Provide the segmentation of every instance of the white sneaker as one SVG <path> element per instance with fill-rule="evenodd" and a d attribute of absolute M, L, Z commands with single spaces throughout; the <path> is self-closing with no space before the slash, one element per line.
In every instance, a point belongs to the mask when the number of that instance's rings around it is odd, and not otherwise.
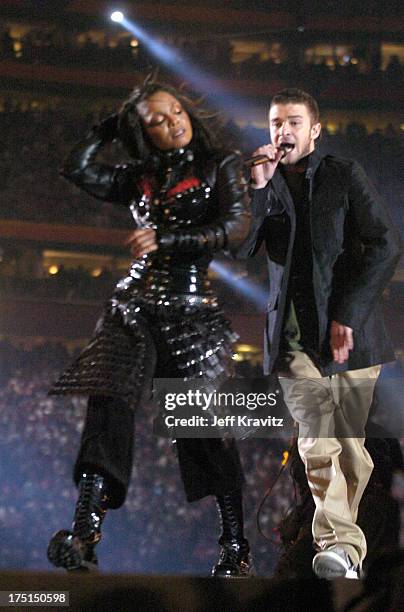
<path fill-rule="evenodd" d="M 313 560 L 312 567 L 314 572 L 318 578 L 327 579 L 331 580 L 340 577 L 344 577 L 350 579 L 359 579 L 359 566 L 355 566 L 347 552 L 342 547 L 336 546 L 332 546 L 326 550 L 316 554 Z"/>

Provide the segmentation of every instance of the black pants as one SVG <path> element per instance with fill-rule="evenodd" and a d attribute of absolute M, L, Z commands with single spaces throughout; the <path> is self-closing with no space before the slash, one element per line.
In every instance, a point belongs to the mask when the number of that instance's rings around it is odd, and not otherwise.
<path fill-rule="evenodd" d="M 136 409 L 150 389 L 153 376 L 157 373 L 163 377 L 179 377 L 179 373 L 174 370 L 166 358 L 167 352 L 160 339 L 145 328 L 147 362 L 143 370 L 143 393 L 131 408 L 119 397 L 92 396 L 89 398 L 86 418 L 79 451 L 74 470 L 74 479 L 77 484 L 85 470 L 97 473 L 105 477 L 108 483 L 110 508 L 118 508 L 124 503 L 132 472 Z M 244 481 L 238 453 L 234 440 L 223 440 L 219 438 L 202 438 L 194 439 L 180 438 L 176 441 L 180 471 L 188 501 L 194 501 L 209 495 L 223 495 L 241 488 Z"/>

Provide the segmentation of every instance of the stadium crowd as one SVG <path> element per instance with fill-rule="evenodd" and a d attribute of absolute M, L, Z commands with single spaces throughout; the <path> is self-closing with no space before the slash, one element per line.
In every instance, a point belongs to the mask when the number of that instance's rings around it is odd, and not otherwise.
<path fill-rule="evenodd" d="M 46 547 L 50 534 L 62 525 L 68 528 L 75 495 L 70 473 L 82 426 L 85 407 L 83 401 L 76 399 L 56 399 L 47 396 L 47 389 L 67 360 L 73 358 L 62 344 L 45 343 L 28 349 L 15 346 L 3 339 L 0 343 L 0 508 L 1 568 L 49 569 L 46 557 Z M 135 455 L 135 468 L 127 502 L 124 507 L 107 515 L 103 539 L 98 549 L 103 571 L 167 574 L 168 573 L 206 575 L 217 554 L 217 544 L 210 525 L 217 523 L 217 533 L 221 532 L 212 499 L 190 505 L 186 502 L 176 464 L 175 447 L 170 438 L 155 435 L 152 427 L 158 410 L 151 402 L 144 405 L 136 420 L 137 439 Z M 238 442 L 246 476 L 245 510 L 247 533 L 253 549 L 258 575 L 272 575 L 282 550 L 279 526 L 298 500 L 288 468 L 277 479 L 285 450 L 289 448 L 290 438 L 276 439 L 252 438 Z M 265 491 L 276 483 L 260 514 L 260 525 L 267 539 L 257 532 L 256 512 Z M 393 495 L 404 503 L 404 480 L 402 475 L 393 479 Z M 242 376 L 257 375 L 256 370 L 244 362 Z"/>
<path fill-rule="evenodd" d="M 58 109 L 22 109 L 19 103 L 6 98 L 3 102 L 3 110 L 0 114 L 0 129 L 2 136 L 0 151 L 0 177 L 1 217 L 41 222 L 128 228 L 132 222 L 128 210 L 106 203 L 98 202 L 59 178 L 58 169 L 63 158 L 86 129 L 113 109 L 102 108 L 97 112 L 80 113 Z M 402 135 L 397 126 L 388 126 L 384 131 L 378 130 L 368 134 L 365 125 L 352 123 L 343 131 L 331 134 L 324 128 L 320 146 L 321 151 L 353 158 L 359 161 L 387 201 L 396 220 L 402 227 L 403 219 L 399 209 L 402 195 L 401 170 L 404 159 Z M 232 121 L 221 128 L 226 142 L 248 154 L 268 139 L 267 131 L 248 125 L 241 129 Z M 108 155 L 115 156 L 120 152 L 114 146 Z"/>
<path fill-rule="evenodd" d="M 47 396 L 47 389 L 68 358 L 67 350 L 61 345 L 48 343 L 29 350 L 15 347 L 3 340 L 0 344 L 0 427 L 1 431 L 0 462 L 0 529 L 1 547 L 0 568 L 49 568 L 46 558 L 46 547 L 50 534 L 62 525 L 69 526 L 71 510 L 74 506 L 75 494 L 70 473 L 83 421 L 84 402 L 74 399 L 56 399 Z M 103 570 L 149 573 L 192 573 L 206 575 L 217 554 L 217 546 L 210 524 L 217 522 L 218 536 L 220 531 L 216 510 L 212 499 L 191 505 L 186 502 L 178 472 L 172 439 L 155 435 L 152 428 L 157 408 L 148 403 L 139 414 L 136 422 L 137 436 L 135 468 L 127 504 L 119 511 L 111 511 L 107 518 L 99 554 Z M 260 522 L 270 542 L 258 535 L 255 525 L 255 512 L 266 489 L 273 483 L 280 468 L 284 450 L 288 447 L 288 439 L 278 440 L 253 439 L 239 442 L 247 479 L 246 512 L 248 537 L 252 543 L 259 574 L 270 575 L 278 557 L 279 541 L 276 529 L 293 501 L 293 488 L 287 474 L 283 474 L 265 505 Z"/>
<path fill-rule="evenodd" d="M 262 79 L 268 81 L 281 78 L 291 80 L 306 88 L 324 88 L 354 79 L 356 83 L 368 83 L 370 78 L 375 83 L 393 84 L 404 77 L 404 68 L 398 55 L 392 53 L 382 62 L 380 53 L 375 53 L 371 45 L 337 45 L 346 52 L 331 51 L 319 53 L 309 47 L 297 58 L 296 48 L 305 46 L 302 40 L 302 31 L 289 34 L 289 41 L 274 39 L 269 45 L 257 44 L 257 51 L 248 53 L 245 57 L 237 57 L 236 43 L 229 38 L 199 37 L 195 40 L 179 36 L 167 39 L 166 44 L 171 45 L 177 50 L 176 59 L 178 65 L 182 59 L 218 76 L 236 79 Z M 148 52 L 147 47 L 130 35 L 113 31 L 94 31 L 64 30 L 54 27 L 31 27 L 22 36 L 16 37 L 7 28 L 2 31 L 0 38 L 0 47 L 4 58 L 30 64 L 44 64 L 52 66 L 68 66 L 72 68 L 88 68 L 126 72 L 131 71 L 146 71 L 156 64 L 156 58 Z M 163 64 L 159 69 L 164 72 Z"/>

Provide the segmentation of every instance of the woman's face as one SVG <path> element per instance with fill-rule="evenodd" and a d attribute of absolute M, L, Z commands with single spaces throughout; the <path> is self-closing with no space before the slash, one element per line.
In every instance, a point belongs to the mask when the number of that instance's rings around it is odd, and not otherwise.
<path fill-rule="evenodd" d="M 181 104 L 174 96 L 165 91 L 158 91 L 137 105 L 137 109 L 139 113 L 145 129 L 154 146 L 161 150 L 179 149 L 187 146 L 191 141 L 193 134 L 190 117 Z"/>

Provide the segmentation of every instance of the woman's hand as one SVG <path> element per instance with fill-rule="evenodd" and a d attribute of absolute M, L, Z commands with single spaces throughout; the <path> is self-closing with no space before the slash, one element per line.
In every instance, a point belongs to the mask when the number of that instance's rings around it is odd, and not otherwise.
<path fill-rule="evenodd" d="M 148 228 L 146 229 L 137 229 L 130 234 L 125 244 L 130 246 L 130 251 L 134 258 L 139 258 L 149 253 L 156 251 L 158 248 L 156 233 L 155 229 Z"/>

